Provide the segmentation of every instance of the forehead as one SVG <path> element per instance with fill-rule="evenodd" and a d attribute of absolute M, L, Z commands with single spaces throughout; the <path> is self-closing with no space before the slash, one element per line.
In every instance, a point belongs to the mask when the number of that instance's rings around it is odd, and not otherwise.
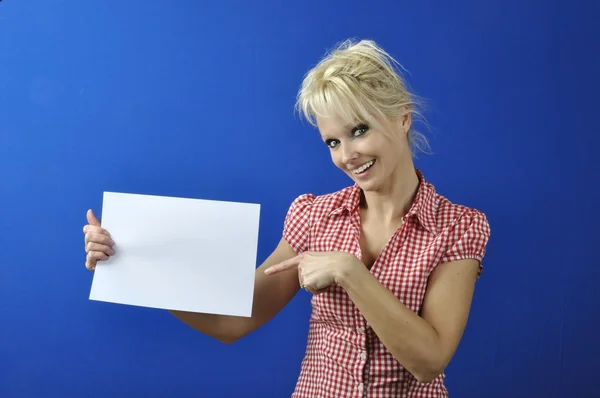
<path fill-rule="evenodd" d="M 337 115 L 331 115 L 326 117 L 324 116 L 317 116 L 316 118 L 317 126 L 321 135 L 324 136 L 330 136 L 342 134 L 346 133 L 356 126 L 358 123 L 353 123 L 346 120 Z"/>

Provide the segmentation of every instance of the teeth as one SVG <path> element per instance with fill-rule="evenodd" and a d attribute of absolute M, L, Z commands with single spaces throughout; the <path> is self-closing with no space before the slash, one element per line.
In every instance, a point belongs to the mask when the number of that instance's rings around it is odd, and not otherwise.
<path fill-rule="evenodd" d="M 358 174 L 363 172 L 374 164 L 374 160 L 371 160 L 358 168 L 350 171 L 355 174 Z"/>

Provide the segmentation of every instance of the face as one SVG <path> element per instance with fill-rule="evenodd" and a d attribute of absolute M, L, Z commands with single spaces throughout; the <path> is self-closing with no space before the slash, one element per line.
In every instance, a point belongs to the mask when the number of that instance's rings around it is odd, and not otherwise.
<path fill-rule="evenodd" d="M 329 149 L 334 164 L 344 172 L 365 191 L 375 191 L 383 189 L 393 181 L 393 177 L 407 157 L 411 157 L 407 137 L 411 117 L 407 115 L 403 120 L 391 123 L 380 122 L 386 131 L 365 124 L 349 125 L 339 117 L 317 118 L 317 124 L 323 141 Z"/>

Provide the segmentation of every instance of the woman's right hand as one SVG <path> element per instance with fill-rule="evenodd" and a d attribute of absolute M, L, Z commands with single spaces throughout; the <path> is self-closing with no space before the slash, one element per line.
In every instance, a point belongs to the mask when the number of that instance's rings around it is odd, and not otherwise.
<path fill-rule="evenodd" d="M 87 255 L 85 265 L 87 269 L 92 271 L 96 268 L 97 261 L 101 261 L 106 260 L 115 253 L 114 248 L 115 243 L 112 239 L 110 234 L 107 230 L 102 228 L 100 222 L 96 217 L 91 209 L 87 213 L 88 224 L 83 229 L 85 236 L 85 248 Z"/>

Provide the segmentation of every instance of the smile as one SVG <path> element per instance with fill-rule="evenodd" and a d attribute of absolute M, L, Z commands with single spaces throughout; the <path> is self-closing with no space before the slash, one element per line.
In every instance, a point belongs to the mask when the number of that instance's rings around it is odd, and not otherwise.
<path fill-rule="evenodd" d="M 372 166 L 375 162 L 375 160 L 372 160 L 355 169 L 354 169 L 350 171 L 354 174 L 360 174 L 364 172 Z"/>

